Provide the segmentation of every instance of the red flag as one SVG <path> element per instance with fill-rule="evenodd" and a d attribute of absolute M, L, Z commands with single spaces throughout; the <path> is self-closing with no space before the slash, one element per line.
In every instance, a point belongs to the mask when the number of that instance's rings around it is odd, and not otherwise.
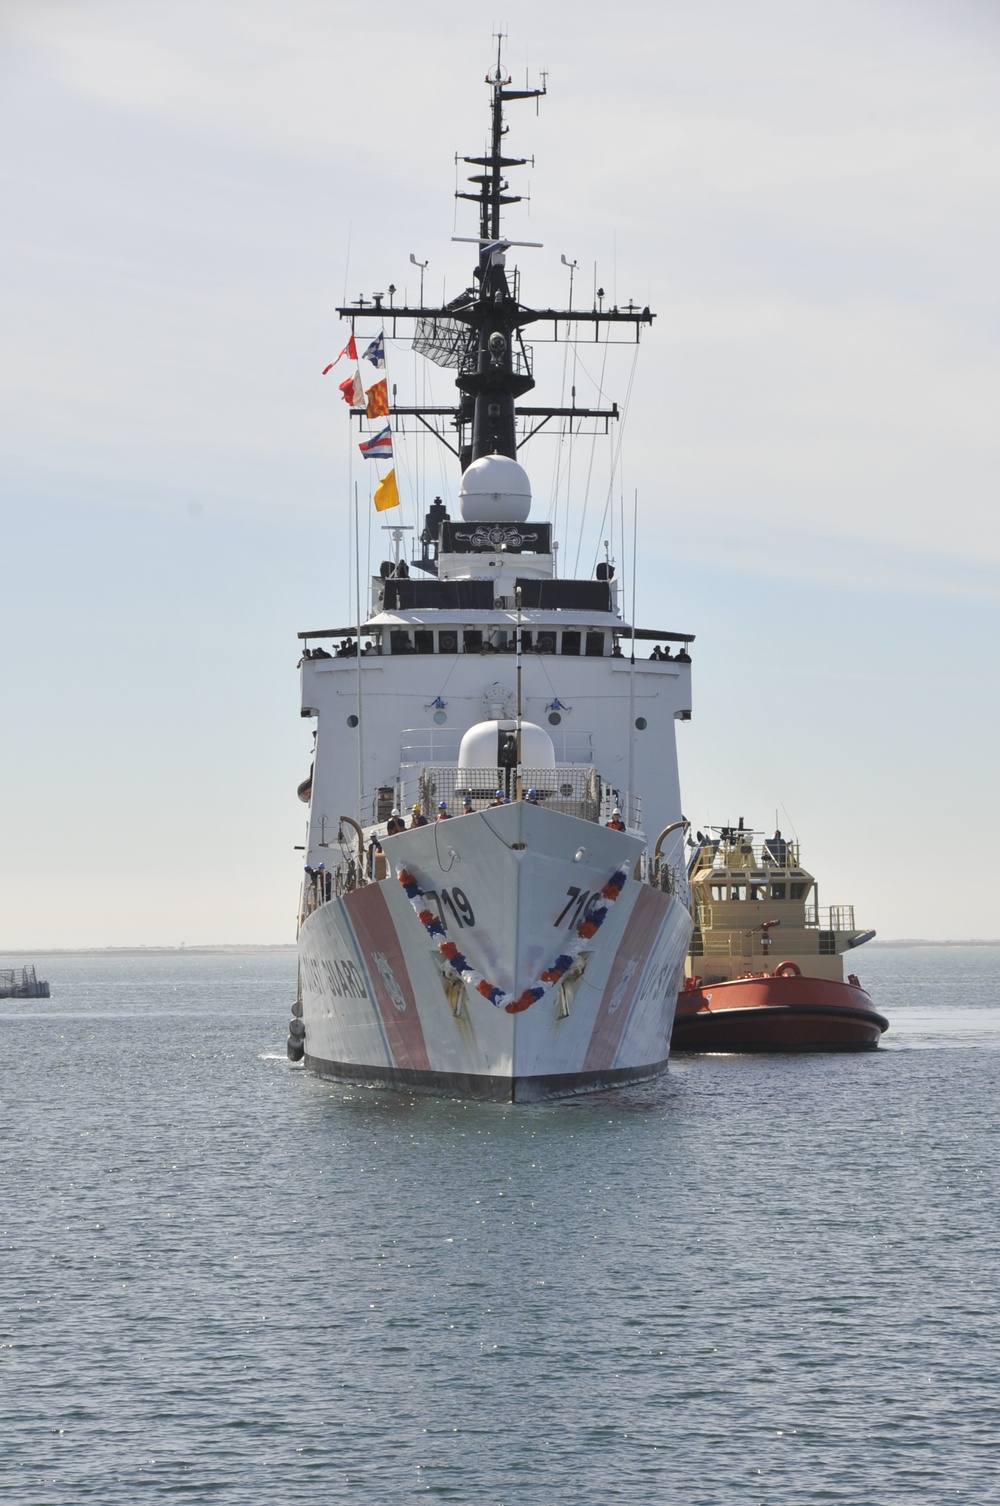
<path fill-rule="evenodd" d="M 367 389 L 367 400 L 366 415 L 370 418 L 388 415 L 390 411 L 387 390 L 387 381 L 383 378 Z"/>
<path fill-rule="evenodd" d="M 348 405 L 353 408 L 363 406 L 364 400 L 364 392 L 359 372 L 352 377 L 339 384 L 339 389 Z"/>
<path fill-rule="evenodd" d="M 326 366 L 323 370 L 322 374 L 326 374 L 346 355 L 356 362 L 358 359 L 355 338 L 353 332 L 347 344 L 334 361 Z"/>

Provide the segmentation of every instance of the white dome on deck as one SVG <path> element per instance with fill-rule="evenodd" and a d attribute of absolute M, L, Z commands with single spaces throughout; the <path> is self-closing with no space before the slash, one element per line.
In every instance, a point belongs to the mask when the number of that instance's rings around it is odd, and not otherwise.
<path fill-rule="evenodd" d="M 490 521 L 520 523 L 527 521 L 530 512 L 531 494 L 530 482 L 525 470 L 517 461 L 506 456 L 494 454 L 474 460 L 463 474 L 459 490 L 459 500 L 463 519 L 468 522 L 485 522 Z"/>
<path fill-rule="evenodd" d="M 498 767 L 498 734 L 515 733 L 517 724 L 512 720 L 489 720 L 474 725 L 462 736 L 458 760 L 459 771 Z M 526 721 L 521 722 L 521 764 L 533 770 L 555 768 L 555 753 L 552 739 L 542 727 Z"/>

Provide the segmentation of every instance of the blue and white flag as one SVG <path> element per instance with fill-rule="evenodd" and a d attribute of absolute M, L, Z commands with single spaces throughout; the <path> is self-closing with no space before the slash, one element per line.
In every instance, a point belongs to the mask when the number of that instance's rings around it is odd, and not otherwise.
<path fill-rule="evenodd" d="M 384 337 L 384 329 L 369 345 L 363 352 L 363 358 L 378 369 L 385 368 Z"/>
<path fill-rule="evenodd" d="M 392 459 L 392 439 L 390 427 L 388 425 L 367 440 L 360 442 L 359 446 L 362 456 L 371 459 Z"/>

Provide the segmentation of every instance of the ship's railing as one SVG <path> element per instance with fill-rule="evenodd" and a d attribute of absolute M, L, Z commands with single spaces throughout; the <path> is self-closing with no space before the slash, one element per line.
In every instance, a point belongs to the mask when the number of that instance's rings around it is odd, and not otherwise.
<path fill-rule="evenodd" d="M 401 734 L 401 766 L 408 768 L 427 763 L 443 763 L 457 760 L 463 729 L 459 727 L 429 727 L 413 729 L 404 729 Z"/>
<path fill-rule="evenodd" d="M 759 923 L 759 918 L 771 919 L 774 901 L 743 900 L 726 902 L 722 905 L 711 903 L 695 903 L 693 907 L 695 926 L 704 931 L 707 940 L 716 926 L 715 939 L 720 947 L 728 946 L 727 938 L 734 935 L 744 922 L 742 918 L 734 920 L 733 905 L 741 905 L 744 909 L 745 920 L 749 930 Z M 853 933 L 855 929 L 854 905 L 838 905 L 822 908 L 806 902 L 801 920 L 802 928 L 831 934 L 836 932 Z M 777 928 L 772 935 L 772 943 L 780 948 L 781 933 Z"/>
<path fill-rule="evenodd" d="M 339 860 L 313 870 L 311 877 L 307 870 L 300 892 L 299 924 L 324 904 L 349 892 L 365 881 L 364 875 L 360 874 L 357 860 L 354 854 L 345 854 Z"/>
<path fill-rule="evenodd" d="M 642 801 L 640 796 L 635 796 L 630 799 L 619 791 L 607 785 L 601 785 L 601 807 L 598 818 L 602 824 L 608 824 L 612 820 L 614 811 L 618 810 L 628 830 L 638 832 L 642 830 Z"/>
<path fill-rule="evenodd" d="M 422 764 L 436 764 L 457 763 L 460 744 L 464 729 L 457 727 L 404 729 L 401 735 L 401 766 L 407 768 Z M 558 764 L 582 764 L 589 765 L 593 763 L 593 742 L 591 732 L 569 728 L 552 728 L 547 730 L 553 744 Z"/>
<path fill-rule="evenodd" d="M 422 765 L 416 778 L 405 781 L 403 809 L 414 803 L 419 803 L 425 815 L 432 819 L 436 816 L 440 802 L 445 801 L 452 814 L 460 813 L 466 794 L 470 797 L 473 810 L 481 810 L 493 804 L 498 789 L 502 789 L 509 800 L 516 798 L 515 771 L 501 766 L 464 769 L 450 765 Z M 522 768 L 522 797 L 533 787 L 538 805 L 596 822 L 601 812 L 601 783 L 593 766 L 565 764 L 545 769 Z"/>
<path fill-rule="evenodd" d="M 725 840 L 714 837 L 707 838 L 693 850 L 690 860 L 691 875 L 712 867 L 735 869 L 764 870 L 786 870 L 800 867 L 800 843 L 783 839 L 769 839 L 754 843 L 747 835 L 745 839 L 739 836 L 734 840 Z"/>

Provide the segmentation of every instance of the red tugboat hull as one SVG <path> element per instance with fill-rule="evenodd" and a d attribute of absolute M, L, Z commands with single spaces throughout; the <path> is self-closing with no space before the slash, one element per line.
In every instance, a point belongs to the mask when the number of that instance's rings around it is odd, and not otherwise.
<path fill-rule="evenodd" d="M 692 977 L 678 998 L 670 1051 L 733 1053 L 765 1052 L 852 1051 L 875 1049 L 889 1022 L 876 1011 L 867 992 L 855 983 L 803 976 L 794 965 L 781 964 L 788 972 L 762 973 L 706 985 Z"/>

